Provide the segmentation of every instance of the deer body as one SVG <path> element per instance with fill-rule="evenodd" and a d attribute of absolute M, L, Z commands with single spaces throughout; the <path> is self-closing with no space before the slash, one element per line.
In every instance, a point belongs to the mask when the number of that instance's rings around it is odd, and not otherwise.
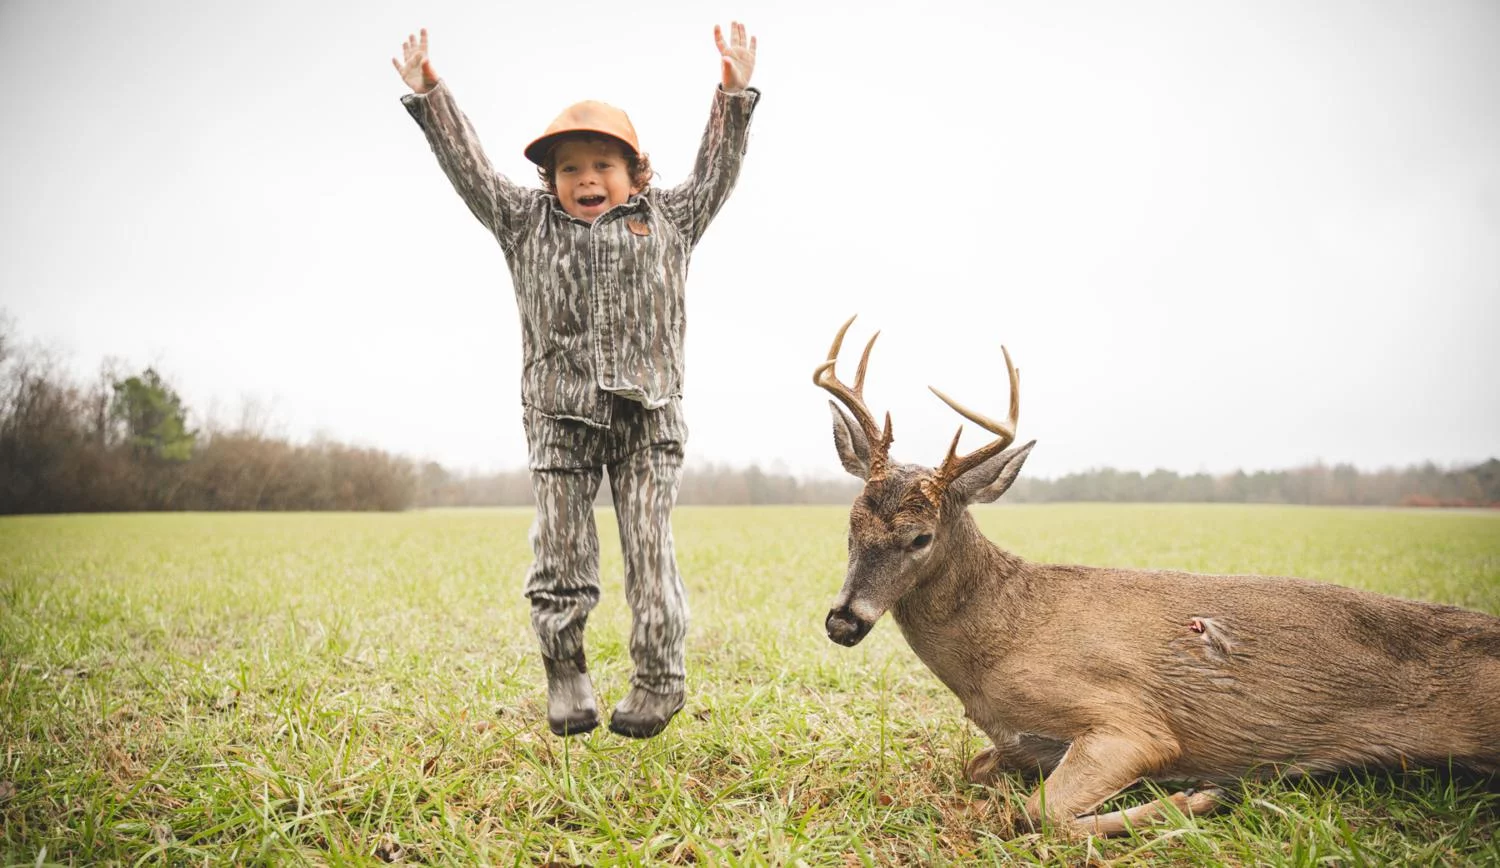
<path fill-rule="evenodd" d="M 1223 782 L 1258 773 L 1327 771 L 1360 765 L 1444 764 L 1450 760 L 1484 771 L 1500 773 L 1500 619 L 1461 609 L 1382 596 L 1334 585 L 1294 579 L 1030 564 L 985 542 L 985 555 L 919 582 L 890 611 L 908 643 L 927 667 L 961 699 L 967 716 L 1002 749 L 1023 734 L 1065 746 L 1092 732 L 1116 731 L 1144 742 L 1155 757 L 1144 777 Z M 966 514 L 963 544 L 983 538 Z"/>
<path fill-rule="evenodd" d="M 1347 767 L 1456 764 L 1500 774 L 1500 618 L 1471 610 L 1402 599 L 1305 579 L 1029 563 L 997 546 L 981 533 L 966 506 L 996 499 L 1012 484 L 1034 442 L 1011 450 L 1018 409 L 1018 377 L 1010 362 L 1011 408 L 1007 422 L 995 422 L 937 395 L 1000 438 L 970 455 L 957 457 L 957 437 L 942 466 L 895 465 L 889 460 L 890 419 L 878 430 L 861 394 L 872 337 L 851 390 L 832 374 L 847 322 L 814 379 L 848 406 L 852 417 L 832 403 L 835 443 L 844 467 L 867 482 L 850 511 L 849 561 L 844 584 L 826 619 L 831 640 L 856 645 L 887 610 L 918 657 L 961 701 L 967 716 L 995 743 L 968 765 L 969 780 L 989 784 L 1001 771 L 1041 772 L 1046 780 L 1026 805 L 1033 821 L 1044 815 L 1067 828 L 1114 833 L 1161 815 L 1159 802 L 1102 815 L 1092 812 L 1108 797 L 1142 778 L 1224 783 L 1248 776 L 1331 771 Z M 1170 796 L 1177 810 L 1202 813 L 1217 806 L 1218 790 Z"/>

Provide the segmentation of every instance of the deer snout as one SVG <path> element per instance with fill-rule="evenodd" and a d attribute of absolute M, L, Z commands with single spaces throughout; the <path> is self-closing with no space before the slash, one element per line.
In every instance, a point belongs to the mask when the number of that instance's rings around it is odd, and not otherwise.
<path fill-rule="evenodd" d="M 825 625 L 829 638 L 836 643 L 849 647 L 856 645 L 867 635 L 873 624 L 856 616 L 848 605 L 829 610 Z"/>

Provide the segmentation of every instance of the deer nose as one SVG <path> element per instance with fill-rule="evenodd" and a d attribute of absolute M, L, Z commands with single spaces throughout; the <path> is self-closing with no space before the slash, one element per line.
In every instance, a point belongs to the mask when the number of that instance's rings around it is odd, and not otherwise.
<path fill-rule="evenodd" d="M 847 605 L 830 610 L 825 622 L 825 626 L 829 637 L 832 641 L 850 648 L 859 643 L 871 629 L 872 624 L 857 617 Z"/>

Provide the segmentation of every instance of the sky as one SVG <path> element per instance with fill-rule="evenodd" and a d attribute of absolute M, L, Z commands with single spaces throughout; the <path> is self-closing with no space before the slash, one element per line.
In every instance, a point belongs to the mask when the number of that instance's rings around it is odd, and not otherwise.
<path fill-rule="evenodd" d="M 996 418 L 1007 406 L 1002 343 L 1023 372 L 1019 440 L 1038 439 L 1026 472 L 1045 478 L 1096 467 L 1217 473 L 1346 461 L 1368 470 L 1430 460 L 1449 466 L 1500 454 L 1500 74 L 1500 5 L 1490 0 L 1352 0 L 837 3 L 777 2 L 255 2 L 0 0 L 0 52 L 13 72 L 6 123 L 0 127 L 0 305 L 20 334 L 52 349 L 82 379 L 110 358 L 128 369 L 156 365 L 204 423 L 235 424 L 250 406 L 284 437 L 329 437 L 476 472 L 524 467 L 518 316 L 502 252 L 457 198 L 399 99 L 405 88 L 389 62 L 408 33 L 427 26 L 434 60 L 500 171 L 529 184 L 535 175 L 520 151 L 569 102 L 600 98 L 628 110 L 664 186 L 679 182 L 693 159 L 719 73 L 712 26 L 741 19 L 760 44 L 752 84 L 763 91 L 738 188 L 695 252 L 688 284 L 688 459 L 836 476 L 826 394 L 810 381 L 840 323 L 857 312 L 840 371 L 849 380 L 865 338 L 880 329 L 865 393 L 874 412 L 893 414 L 896 461 L 937 464 L 961 420 L 926 389 L 929 384 Z"/>

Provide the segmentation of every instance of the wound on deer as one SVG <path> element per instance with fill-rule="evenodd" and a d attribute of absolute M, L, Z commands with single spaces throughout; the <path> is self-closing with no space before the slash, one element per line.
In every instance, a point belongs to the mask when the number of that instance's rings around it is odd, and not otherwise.
<path fill-rule="evenodd" d="M 1202 645 L 1208 653 L 1209 658 L 1222 663 L 1227 661 L 1233 653 L 1235 644 L 1232 636 L 1219 621 L 1208 617 L 1192 617 L 1187 625 L 1190 631 L 1202 637 Z"/>

